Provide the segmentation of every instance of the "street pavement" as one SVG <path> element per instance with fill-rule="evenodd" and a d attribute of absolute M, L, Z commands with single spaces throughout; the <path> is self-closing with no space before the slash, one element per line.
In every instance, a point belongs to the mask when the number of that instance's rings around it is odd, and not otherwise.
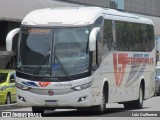
<path fill-rule="evenodd" d="M 144 101 L 144 105 L 143 109 L 133 110 L 125 110 L 123 106 L 124 105 L 114 104 L 107 104 L 106 107 L 106 111 L 104 114 L 100 115 L 94 114 L 95 113 L 77 112 L 76 110 L 72 109 L 73 110 L 67 109 L 58 109 L 54 111 L 48 110 L 45 111 L 44 117 L 40 118 L 37 119 L 40 120 L 78 120 L 82 120 L 80 119 L 87 120 L 131 120 L 160 120 L 160 100 L 160 96 L 153 96 L 153 97 L 149 99 Z M 15 111 L 22 112 L 26 112 L 30 111 L 31 113 L 31 108 L 29 107 L 17 107 L 17 105 L 15 104 L 11 107 L 12 106 L 8 106 L 8 108 L 3 106 L 0 106 L 0 111 L 7 112 L 17 112 Z M 0 120 L 15 120 L 18 118 L 9 118 L 1 117 Z M 22 119 L 25 120 L 29 120 L 36 119 L 33 117 L 29 117 L 31 118 L 19 118 L 18 120 Z M 156 113 L 159 117 L 154 116 L 152 115 L 156 115 Z M 139 115 L 138 117 L 135 115 Z"/>

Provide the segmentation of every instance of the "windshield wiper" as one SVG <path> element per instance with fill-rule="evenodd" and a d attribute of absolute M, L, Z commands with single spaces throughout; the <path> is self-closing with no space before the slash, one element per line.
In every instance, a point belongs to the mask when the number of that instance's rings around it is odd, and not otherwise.
<path fill-rule="evenodd" d="M 70 80 L 69 75 L 61 62 L 58 57 L 54 54 L 54 56 L 61 68 L 67 79 Z"/>
<path fill-rule="evenodd" d="M 48 61 L 50 56 L 50 51 L 43 59 L 41 63 L 38 65 L 37 69 L 33 72 L 32 79 L 33 79 L 36 77 L 34 76 L 38 74 L 40 69 L 42 65 Z"/>
<path fill-rule="evenodd" d="M 60 67 L 68 80 L 70 80 L 69 75 L 63 65 L 59 59 L 56 55 L 56 44 L 54 47 L 54 66 L 55 64 L 55 58 L 56 60 L 60 66 Z"/>

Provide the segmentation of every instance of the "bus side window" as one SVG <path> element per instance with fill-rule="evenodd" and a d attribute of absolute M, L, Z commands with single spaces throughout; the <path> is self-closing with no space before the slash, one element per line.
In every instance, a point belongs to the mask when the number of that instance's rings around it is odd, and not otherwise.
<path fill-rule="evenodd" d="M 146 47 L 146 49 L 147 47 L 146 52 L 151 52 L 155 46 L 154 35 L 154 31 L 153 33 L 154 29 L 153 26 L 149 25 L 147 25 L 146 28 L 146 34 L 147 38 Z"/>
<path fill-rule="evenodd" d="M 110 20 L 105 20 L 104 23 L 103 38 L 103 48 L 104 52 L 110 51 L 113 50 L 113 42 L 114 44 L 113 39 L 113 34 L 112 25 L 112 21 Z"/>
<path fill-rule="evenodd" d="M 97 54 L 96 53 L 98 52 L 94 51 L 92 53 L 92 68 L 95 72 L 96 68 L 97 66 L 98 68 L 97 61 Z"/>

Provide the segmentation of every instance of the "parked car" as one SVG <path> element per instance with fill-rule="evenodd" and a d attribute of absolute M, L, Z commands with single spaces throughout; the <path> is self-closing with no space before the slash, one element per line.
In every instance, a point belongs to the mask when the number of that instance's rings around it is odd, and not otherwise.
<path fill-rule="evenodd" d="M 12 102 L 16 102 L 16 94 L 15 79 L 15 75 L 16 75 L 14 70 L 0 70 L 0 104 L 10 104 Z"/>
<path fill-rule="evenodd" d="M 156 72 L 155 85 L 155 95 L 156 93 L 159 97 L 160 95 L 160 66 L 159 64 L 156 68 Z"/>

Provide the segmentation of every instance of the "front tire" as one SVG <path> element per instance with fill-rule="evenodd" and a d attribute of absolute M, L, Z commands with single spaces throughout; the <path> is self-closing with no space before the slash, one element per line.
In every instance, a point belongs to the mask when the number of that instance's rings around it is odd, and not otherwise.
<path fill-rule="evenodd" d="M 103 113 L 105 112 L 106 108 L 106 94 L 104 90 L 103 89 L 102 98 L 100 106 L 99 104 L 97 111 L 98 109 L 98 112 Z"/>
<path fill-rule="evenodd" d="M 107 89 L 108 86 L 105 85 L 103 89 L 101 101 L 101 104 L 92 108 L 95 112 L 99 114 L 103 114 L 106 110 L 106 104 L 108 101 L 108 93 L 107 95 L 108 91 L 107 92 L 108 87 Z"/>

